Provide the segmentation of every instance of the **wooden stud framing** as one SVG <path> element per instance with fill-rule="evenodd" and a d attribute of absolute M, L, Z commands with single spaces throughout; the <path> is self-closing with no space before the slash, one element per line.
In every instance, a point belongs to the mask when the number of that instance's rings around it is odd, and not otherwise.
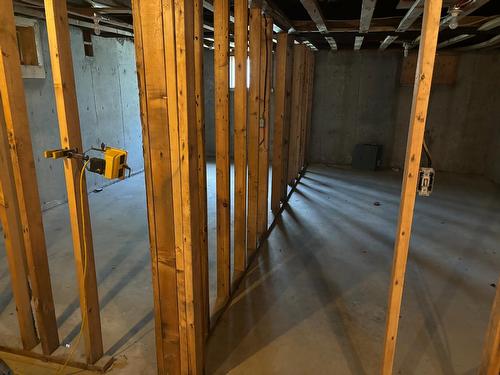
<path fill-rule="evenodd" d="M 479 368 L 478 375 L 496 375 L 500 373 L 500 278 L 496 287 L 496 292 L 492 307 L 489 324 L 487 330 L 481 365 Z"/>
<path fill-rule="evenodd" d="M 27 260 L 34 303 L 35 314 L 43 353 L 50 354 L 58 347 L 59 342 L 50 277 L 44 232 L 31 138 L 18 50 L 13 5 L 11 1 L 1 1 L 0 8 L 0 65 L 0 90 L 4 111 L 7 134 L 7 141 L 9 145 L 15 183 L 17 187 L 17 202 L 12 204 L 18 204 L 22 226 L 25 254 L 22 258 Z"/>
<path fill-rule="evenodd" d="M 261 50 L 261 55 L 260 96 L 260 115 L 261 121 L 259 129 L 259 176 L 257 222 L 257 239 L 260 240 L 267 230 L 268 224 L 269 194 L 269 148 L 270 126 L 270 102 L 272 79 L 272 50 L 273 46 L 272 37 L 272 30 L 273 20 L 265 15 L 262 19 Z"/>
<path fill-rule="evenodd" d="M 235 190 L 234 199 L 234 280 L 239 279 L 242 274 L 246 269 L 247 264 L 246 259 L 246 233 L 247 179 L 247 67 L 248 45 L 248 0 L 235 0 L 234 8 L 235 26 L 234 30 L 235 46 L 235 78 L 234 101 L 234 150 Z"/>
<path fill-rule="evenodd" d="M 247 150 L 248 156 L 248 201 L 247 224 L 247 246 L 248 250 L 247 257 L 251 256 L 257 248 L 257 218 L 259 174 L 258 176 L 259 155 L 258 151 L 259 141 L 260 115 L 260 89 L 261 41 L 262 23 L 261 25 L 262 13 L 261 8 L 257 7 L 253 3 L 250 12 L 249 45 L 250 67 L 250 82 L 248 106 Z"/>
<path fill-rule="evenodd" d="M 200 253 L 199 222 L 200 213 L 199 206 L 198 164 L 197 160 L 198 156 L 197 143 L 195 86 L 194 81 L 195 72 L 194 63 L 194 0 L 168 0 L 175 5 L 175 44 L 177 75 L 177 93 L 168 92 L 169 96 L 177 94 L 177 108 L 169 107 L 169 112 L 173 111 L 178 114 L 178 139 L 170 137 L 172 155 L 176 156 L 175 147 L 178 151 L 176 166 L 172 157 L 173 175 L 181 178 L 181 192 L 173 191 L 173 200 L 180 200 L 182 204 L 182 215 L 174 218 L 175 225 L 182 224 L 182 238 L 175 241 L 183 244 L 183 269 L 178 268 L 178 272 L 184 277 L 185 295 L 178 300 L 178 304 L 185 304 L 185 317 L 180 316 L 180 327 L 186 326 L 188 368 L 181 362 L 181 373 L 202 374 L 204 370 L 204 340 L 202 328 L 202 287 Z M 182 339 L 181 335 L 181 350 L 183 350 Z"/>
<path fill-rule="evenodd" d="M 173 214 L 169 134 L 168 132 L 167 95 L 164 54 L 164 45 L 157 41 L 163 39 L 161 12 L 161 0 L 149 1 L 133 0 L 134 29 L 142 124 L 145 167 L 145 173 L 152 268 L 155 315 L 155 329 L 157 364 L 159 374 L 176 374 L 180 372 L 179 319 L 177 305 L 177 271 L 173 227 L 174 223 Z"/>
<path fill-rule="evenodd" d="M 64 162 L 70 218 L 76 266 L 76 271 L 80 294 L 80 305 L 83 317 L 85 315 L 83 334 L 86 352 L 87 361 L 92 364 L 103 356 L 103 347 L 97 285 L 94 258 L 90 217 L 85 180 L 83 184 L 84 192 L 80 194 L 80 171 L 82 167 L 81 162 L 75 159 L 66 159 Z M 82 152 L 83 148 L 80 130 L 80 126 L 71 52 L 70 38 L 66 4 L 66 0 L 45 0 L 45 5 L 47 28 L 55 94 L 59 125 L 61 144 L 62 148 L 76 149 Z M 84 196 L 80 202 L 80 195 Z M 86 263 L 86 273 L 84 270 Z"/>
<path fill-rule="evenodd" d="M 272 188 L 271 207 L 274 214 L 277 215 L 280 208 L 280 203 L 285 196 L 283 193 L 286 189 L 286 170 L 288 154 L 288 145 L 285 135 L 289 133 L 290 121 L 290 106 L 291 92 L 293 61 L 293 39 L 291 35 L 287 33 L 280 33 L 277 37 L 276 58 L 275 62 L 276 66 L 275 101 L 274 128 L 272 171 Z"/>
<path fill-rule="evenodd" d="M 207 190 L 206 167 L 205 144 L 205 131 L 204 88 L 203 57 L 203 0 L 194 0 L 195 13 L 194 24 L 194 28 L 195 44 L 194 48 L 195 80 L 196 116 L 197 130 L 198 164 L 199 190 L 200 228 L 200 245 L 203 287 L 202 289 L 203 297 L 203 326 L 204 336 L 207 337 L 210 324 L 209 319 L 210 315 L 209 306 L 209 286 L 208 253 L 208 236 L 207 209 Z"/>
<path fill-rule="evenodd" d="M 0 169 L 3 173 L 0 173 L 0 222 L 3 228 L 5 245 L 12 286 L 12 290 L 15 302 L 18 321 L 22 345 L 26 349 L 31 349 L 38 344 L 38 338 L 34 322 L 31 304 L 30 290 L 24 256 L 25 253 L 20 212 L 17 202 L 17 196 L 14 177 L 14 173 L 9 153 L 9 146 L 7 138 L 7 134 L 2 111 L 0 107 Z"/>
<path fill-rule="evenodd" d="M 299 171 L 298 169 L 300 146 L 301 124 L 303 118 L 302 113 L 304 109 L 303 104 L 304 91 L 303 93 L 305 59 L 307 48 L 305 45 L 295 45 L 294 48 L 292 84 L 291 122 L 290 123 L 289 150 L 287 180 L 289 185 L 293 185 Z"/>
<path fill-rule="evenodd" d="M 309 139 L 312 117 L 313 92 L 314 86 L 315 57 L 315 54 L 310 50 L 308 50 L 308 59 L 304 74 L 305 74 L 305 82 L 304 86 L 305 90 L 304 95 L 304 104 L 305 108 L 304 115 L 303 131 L 301 137 L 301 149 L 300 156 L 299 171 L 306 167 L 307 162 L 306 160 L 308 151 Z"/>
<path fill-rule="evenodd" d="M 215 118 L 216 140 L 216 178 L 217 212 L 217 297 L 215 311 L 219 310 L 229 301 L 231 281 L 230 232 L 231 221 L 230 210 L 230 137 L 229 114 L 229 0 L 214 0 L 214 73 L 215 95 Z"/>
<path fill-rule="evenodd" d="M 133 4 L 136 47 L 144 138 L 146 178 L 154 287 L 158 369 L 159 374 L 203 373 L 204 351 L 203 258 L 200 250 L 202 246 L 202 235 L 199 185 L 200 181 L 198 144 L 199 140 L 198 112 L 196 108 L 196 96 L 197 86 L 195 77 L 199 67 L 195 69 L 195 18 L 202 9 L 192 0 L 179 1 L 169 0 L 135 0 Z"/>
<path fill-rule="evenodd" d="M 420 164 L 423 139 L 425 128 L 433 71 L 442 4 L 442 0 L 426 1 L 422 26 L 421 38 L 422 42 L 419 51 L 408 137 L 400 208 L 395 243 L 393 267 L 390 287 L 382 370 L 382 374 L 387 375 L 392 374 L 396 345 L 396 340 L 403 292 L 405 271 L 406 267 L 416 195 L 417 180 Z"/>

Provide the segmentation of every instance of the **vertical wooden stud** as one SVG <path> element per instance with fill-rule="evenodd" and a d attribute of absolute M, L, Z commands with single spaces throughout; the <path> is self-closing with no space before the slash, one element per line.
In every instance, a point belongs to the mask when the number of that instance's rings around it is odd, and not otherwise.
<path fill-rule="evenodd" d="M 199 191 L 200 227 L 200 245 L 203 287 L 202 289 L 203 297 L 203 329 L 205 338 L 208 334 L 210 322 L 209 321 L 209 292 L 208 247 L 207 198 L 206 161 L 205 148 L 205 120 L 204 97 L 203 48 L 203 0 L 194 0 L 194 32 L 195 42 L 194 51 L 195 73 L 195 89 L 196 109 L 198 164 Z"/>
<path fill-rule="evenodd" d="M 259 131 L 259 173 L 258 204 L 258 228 L 257 239 L 260 240 L 267 230 L 268 224 L 269 196 L 269 154 L 270 120 L 270 101 L 272 81 L 272 57 L 273 51 L 272 32 L 273 20 L 269 17 L 265 15 L 262 19 L 261 50 L 260 102 L 260 115 L 261 121 Z"/>
<path fill-rule="evenodd" d="M 16 307 L 17 316 L 22 344 L 25 349 L 30 350 L 38 344 L 38 337 L 34 323 L 28 279 L 27 271 L 25 267 L 24 252 L 24 246 L 22 230 L 22 224 L 17 199 L 13 168 L 9 153 L 9 147 L 6 129 L 2 111 L 0 107 L 0 169 L 3 173 L 0 173 L 0 222 L 3 228 L 5 245 L 11 281 L 12 289 Z"/>
<path fill-rule="evenodd" d="M 69 208 L 78 283 L 80 294 L 80 305 L 82 313 L 85 318 L 83 322 L 84 326 L 83 332 L 87 361 L 94 364 L 103 354 L 103 349 L 97 285 L 94 258 L 90 217 L 85 180 L 83 184 L 83 191 L 81 195 L 79 179 L 82 165 L 77 159 L 65 159 L 64 164 Z M 62 0 L 45 0 L 45 7 L 49 45 L 57 110 L 62 148 L 73 149 L 83 152 L 72 60 L 66 1 Z M 83 202 L 79 197 L 83 195 Z M 86 263 L 86 272 L 83 270 Z"/>
<path fill-rule="evenodd" d="M 396 236 L 393 265 L 387 315 L 386 330 L 382 368 L 382 374 L 387 375 L 392 374 L 396 346 L 396 342 L 403 290 L 405 273 L 408 253 L 416 194 L 417 181 L 420 165 L 422 146 L 431 87 L 442 5 L 442 0 L 428 1 L 425 4 L 417 66 L 406 154 L 400 208 Z"/>
<path fill-rule="evenodd" d="M 0 3 L 0 62 L 0 90 L 5 116 L 5 121 L 15 182 L 17 187 L 17 199 L 19 207 L 25 251 L 23 257 L 27 262 L 31 284 L 36 319 L 43 353 L 50 354 L 59 346 L 59 339 L 58 335 L 44 232 L 31 138 L 18 50 L 17 45 L 15 21 L 12 1 L 6 0 Z"/>
<path fill-rule="evenodd" d="M 307 111 L 306 122 L 306 127 L 304 152 L 302 161 L 302 165 L 306 168 L 308 163 L 309 145 L 312 119 L 313 105 L 314 86 L 315 64 L 315 56 L 314 52 L 311 52 L 311 62 L 309 66 L 308 73 L 308 91 L 306 113 Z"/>
<path fill-rule="evenodd" d="M 235 178 L 234 203 L 234 280 L 238 280 L 242 274 L 246 269 L 246 224 L 247 202 L 247 69 L 248 47 L 248 0 L 235 0 L 234 10 L 235 66 L 234 112 L 234 162 Z"/>
<path fill-rule="evenodd" d="M 259 146 L 260 110 L 260 90 L 261 52 L 262 12 L 261 8 L 256 6 L 252 3 L 250 11 L 249 44 L 250 70 L 250 82 L 248 106 L 247 152 L 248 152 L 248 208 L 247 219 L 247 238 L 248 258 L 257 250 L 257 212 L 258 208 L 259 164 L 259 155 L 258 150 Z"/>
<path fill-rule="evenodd" d="M 217 227 L 217 297 L 215 310 L 219 311 L 229 299 L 230 291 L 230 270 L 231 264 L 230 251 L 230 148 L 229 103 L 229 0 L 214 0 L 214 68 L 215 102 L 216 153 Z"/>
<path fill-rule="evenodd" d="M 174 218 L 175 225 L 182 225 L 182 237 L 178 243 L 182 242 L 183 246 L 182 250 L 184 261 L 181 268 L 176 271 L 184 276 L 185 297 L 177 302 L 185 304 L 185 318 L 180 316 L 180 327 L 185 323 L 187 339 L 188 368 L 181 363 L 181 373 L 204 374 L 204 342 L 202 322 L 202 287 L 200 245 L 200 226 L 198 162 L 195 86 L 194 5 L 194 0 L 170 0 L 175 8 L 175 44 L 177 75 L 177 108 L 169 107 L 169 112 L 173 111 L 178 113 L 178 139 L 170 138 L 172 155 L 176 156 L 176 147 L 179 155 L 172 158 L 173 172 L 174 177 L 179 174 L 181 181 L 181 192 L 173 191 L 173 199 L 182 201 L 182 215 Z M 169 91 L 168 96 L 176 94 Z M 168 75 L 167 79 L 173 79 Z M 176 159 L 178 164 L 174 165 Z"/>
<path fill-rule="evenodd" d="M 487 329 L 485 342 L 481 364 L 479 368 L 478 375 L 498 375 L 500 372 L 500 278 L 496 287 L 496 292 L 491 311 L 489 324 Z"/>
<path fill-rule="evenodd" d="M 157 41 L 163 39 L 162 4 L 161 0 L 133 0 L 134 31 L 141 111 L 145 167 L 145 173 L 150 241 L 155 315 L 155 330 L 157 365 L 159 374 L 180 374 L 180 347 L 178 305 L 177 300 L 177 275 L 172 194 L 169 130 L 167 107 L 167 92 L 165 72 L 164 44 Z"/>
<path fill-rule="evenodd" d="M 158 368 L 159 374 L 202 374 L 204 359 L 204 306 L 201 244 L 202 230 L 201 226 L 199 157 L 198 144 L 199 139 L 198 112 L 196 108 L 196 85 L 195 48 L 195 17 L 198 10 L 194 0 L 134 0 L 133 5 L 135 34 L 139 40 L 136 45 L 141 93 L 141 108 L 147 112 L 142 115 L 147 173 L 148 215 L 152 252 Z"/>
<path fill-rule="evenodd" d="M 294 45 L 293 70 L 293 74 L 292 79 L 293 83 L 292 92 L 291 116 L 289 140 L 289 149 L 288 166 L 287 179 L 289 184 L 293 185 L 298 173 L 297 167 L 300 149 L 300 144 L 301 126 L 303 106 L 303 93 L 305 57 L 307 47 L 304 45 Z"/>
<path fill-rule="evenodd" d="M 272 187 L 271 206 L 272 210 L 275 215 L 279 212 L 280 207 L 280 203 L 283 197 L 283 191 L 287 181 L 284 177 L 285 165 L 288 154 L 287 144 L 285 142 L 285 134 L 289 132 L 290 120 L 290 100 L 292 73 L 292 52 L 293 40 L 290 34 L 286 33 L 279 33 L 277 37 L 276 57 L 275 62 L 276 68 L 275 101 L 273 149 L 272 170 Z"/>

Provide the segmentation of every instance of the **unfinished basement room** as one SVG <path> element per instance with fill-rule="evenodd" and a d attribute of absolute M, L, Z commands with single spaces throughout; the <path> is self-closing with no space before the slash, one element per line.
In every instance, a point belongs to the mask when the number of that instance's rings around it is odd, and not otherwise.
<path fill-rule="evenodd" d="M 500 0 L 0 0 L 0 375 L 183 375 L 500 375 Z"/>

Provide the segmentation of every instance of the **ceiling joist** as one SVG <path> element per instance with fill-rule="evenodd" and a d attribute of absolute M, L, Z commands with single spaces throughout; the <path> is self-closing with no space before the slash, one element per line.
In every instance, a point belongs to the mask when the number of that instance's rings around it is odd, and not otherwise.
<path fill-rule="evenodd" d="M 324 34 L 328 33 L 328 29 L 326 25 L 325 19 L 323 15 L 320 7 L 317 0 L 300 0 L 310 17 L 315 23 L 317 28 L 320 33 Z M 337 45 L 333 37 L 326 36 L 325 39 L 328 43 L 332 50 L 337 50 Z"/>

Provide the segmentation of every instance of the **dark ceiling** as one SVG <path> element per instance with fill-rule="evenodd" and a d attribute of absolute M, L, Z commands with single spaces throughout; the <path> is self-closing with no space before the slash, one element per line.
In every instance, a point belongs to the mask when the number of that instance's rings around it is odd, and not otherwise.
<path fill-rule="evenodd" d="M 353 49 L 355 38 L 363 37 L 361 49 L 378 49 L 382 47 L 389 49 L 401 49 L 406 44 L 415 47 L 418 43 L 422 16 L 419 12 L 413 22 L 402 30 L 396 30 L 416 0 L 377 0 L 367 33 L 361 34 L 359 30 L 363 0 L 253 0 L 263 1 L 264 9 L 270 9 L 276 24 L 282 29 L 288 29 L 300 41 L 307 41 L 318 49 L 332 49 L 324 36 L 333 38 L 338 49 Z M 453 30 L 444 23 L 439 36 L 440 43 L 457 37 L 461 38 L 467 34 L 467 39 L 448 45 L 444 48 L 458 48 L 477 45 L 478 43 L 487 42 L 486 46 L 479 46 L 473 48 L 500 48 L 500 38 L 496 38 L 500 33 L 500 0 L 443 0 L 442 18 L 446 17 L 450 7 L 457 5 L 462 12 L 458 21 L 458 27 Z M 131 0 L 68 0 L 68 8 L 73 11 L 69 16 L 79 21 L 83 21 L 92 26 L 94 12 L 101 13 L 100 23 L 124 31 L 121 36 L 132 36 L 132 15 L 130 10 Z M 213 35 L 213 0 L 204 0 L 204 14 L 205 30 L 208 46 Z M 311 18 L 303 3 L 317 4 L 327 29 L 326 34 L 318 32 L 318 26 Z M 43 9 L 43 0 L 14 0 L 15 5 L 21 9 L 29 9 L 31 13 L 35 10 L 41 14 Z M 389 37 L 395 39 L 385 46 L 381 43 Z M 100 34 L 112 36 L 113 32 L 109 31 Z M 103 8 L 114 11 L 107 13 Z M 16 14 L 24 14 L 17 10 Z"/>

